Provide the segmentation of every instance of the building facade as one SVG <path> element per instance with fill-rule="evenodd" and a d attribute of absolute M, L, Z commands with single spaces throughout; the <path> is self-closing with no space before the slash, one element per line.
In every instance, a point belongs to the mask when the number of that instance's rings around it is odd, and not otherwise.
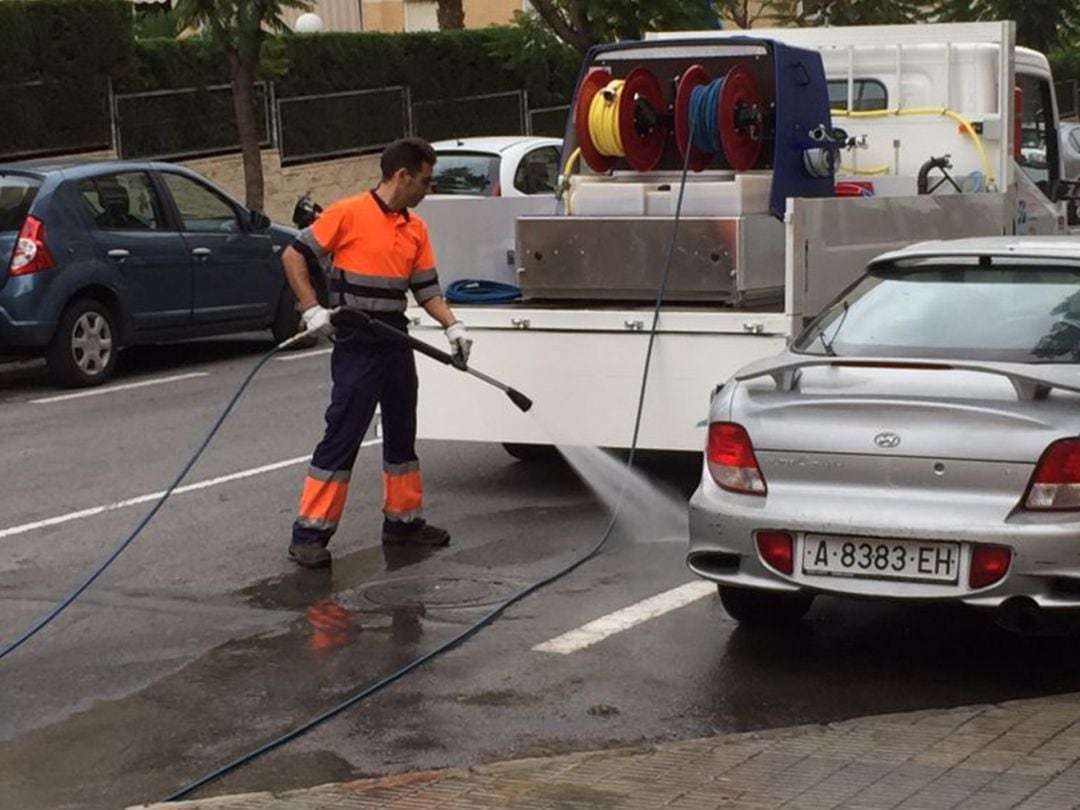
<path fill-rule="evenodd" d="M 365 31 L 392 32 L 438 30 L 436 0 L 315 0 L 312 11 L 323 20 L 323 31 Z M 503 25 L 512 22 L 514 12 L 524 8 L 528 0 L 463 0 L 466 28 L 481 28 L 492 24 Z M 286 16 L 286 20 L 291 26 L 299 16 L 299 12 L 291 11 Z"/>

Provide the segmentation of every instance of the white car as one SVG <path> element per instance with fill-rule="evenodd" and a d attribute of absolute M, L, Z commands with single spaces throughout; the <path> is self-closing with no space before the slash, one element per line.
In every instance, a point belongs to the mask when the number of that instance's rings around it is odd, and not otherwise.
<path fill-rule="evenodd" d="M 1080 180 L 1080 123 L 1072 122 L 1061 122 L 1059 126 L 1059 140 L 1063 157 L 1064 171 L 1063 180 Z"/>
<path fill-rule="evenodd" d="M 438 141 L 431 144 L 438 155 L 430 197 L 450 196 L 515 197 L 554 194 L 559 177 L 562 142 L 560 138 L 525 136 L 497 136 Z"/>

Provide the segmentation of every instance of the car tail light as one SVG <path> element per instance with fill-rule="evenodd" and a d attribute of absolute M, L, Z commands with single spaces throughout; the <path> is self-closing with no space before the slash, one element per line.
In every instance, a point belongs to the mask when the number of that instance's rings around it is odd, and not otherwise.
<path fill-rule="evenodd" d="M 794 567 L 793 538 L 788 532 L 764 531 L 758 531 L 755 536 L 756 544 L 761 558 L 772 567 L 781 573 L 789 575 L 793 573 Z"/>
<path fill-rule="evenodd" d="M 1056 441 L 1050 444 L 1043 453 L 1036 467 L 1029 484 L 1023 506 L 1030 510 L 1080 510 L 1080 439 L 1071 438 Z"/>
<path fill-rule="evenodd" d="M 973 551 L 969 575 L 969 586 L 973 589 L 983 588 L 995 583 L 1002 579 L 1008 570 L 1011 559 L 1011 550 L 1003 546 L 989 545 L 976 545 Z"/>
<path fill-rule="evenodd" d="M 709 427 L 706 455 L 707 465 L 714 481 L 721 487 L 730 491 L 755 495 L 765 495 L 767 490 L 766 483 L 758 465 L 751 441 L 745 429 L 740 424 L 729 422 L 712 422 Z"/>
<path fill-rule="evenodd" d="M 8 270 L 9 274 L 15 276 L 51 269 L 54 265 L 53 258 L 45 242 L 45 228 L 43 223 L 35 217 L 27 215 L 19 232 Z"/>

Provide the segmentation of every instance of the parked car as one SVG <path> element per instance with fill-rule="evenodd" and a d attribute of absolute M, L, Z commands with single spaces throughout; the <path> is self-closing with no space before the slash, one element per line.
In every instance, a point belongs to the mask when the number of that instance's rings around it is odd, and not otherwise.
<path fill-rule="evenodd" d="M 1080 123 L 1074 122 L 1060 122 L 1059 127 L 1059 140 L 1061 147 L 1064 167 L 1063 180 L 1080 180 Z"/>
<path fill-rule="evenodd" d="M 718 584 L 722 603 L 733 618 L 747 624 L 797 622 L 818 594 L 917 602 L 939 599 L 994 610 L 1003 626 L 1023 630 L 1070 621 L 1080 603 L 1080 250 L 1080 239 L 1064 237 L 1002 237 L 919 244 L 875 259 L 864 276 L 835 300 L 782 355 L 746 366 L 722 387 L 712 402 L 702 478 L 690 502 L 689 569 Z"/>
<path fill-rule="evenodd" d="M 544 194 L 554 194 L 559 177 L 562 140 L 558 138 L 525 136 L 502 136 L 469 138 L 432 142 L 438 158 L 434 171 L 431 193 L 429 197 L 441 195 L 495 196 L 511 197 Z"/>
<path fill-rule="evenodd" d="M 200 175 L 180 166 L 162 162 L 0 163 L 0 352 L 44 355 L 50 375 L 63 386 L 99 385 L 112 375 L 121 346 L 268 328 L 278 342 L 296 332 L 298 315 L 279 263 L 279 251 L 295 237 L 296 230 L 271 223 L 263 212 L 249 210 Z"/>

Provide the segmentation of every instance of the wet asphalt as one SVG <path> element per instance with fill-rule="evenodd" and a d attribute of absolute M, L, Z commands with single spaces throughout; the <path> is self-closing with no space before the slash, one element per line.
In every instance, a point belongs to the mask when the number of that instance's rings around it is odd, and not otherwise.
<path fill-rule="evenodd" d="M 428 517 L 452 530 L 454 542 L 444 550 L 385 548 L 378 542 L 380 483 L 379 446 L 362 449 L 331 571 L 304 571 L 287 562 L 284 552 L 304 464 L 299 463 L 176 495 L 118 561 L 61 617 L 0 664 L 0 808 L 107 808 L 157 800 L 339 703 L 464 630 L 507 596 L 569 563 L 598 540 L 609 512 L 567 465 L 518 463 L 495 444 L 421 443 Z M 822 599 L 795 631 L 764 633 L 739 630 L 710 596 L 568 655 L 533 652 L 533 645 L 688 581 L 681 543 L 638 537 L 634 526 L 622 526 L 597 558 L 521 603 L 469 641 L 301 737 L 204 787 L 196 795 L 293 788 L 377 774 L 640 743 L 1058 693 L 1080 689 L 1080 650 L 1075 639 L 1012 637 L 972 611 L 932 606 L 910 608 Z M 68 591 L 131 529 L 151 504 L 123 505 L 74 520 L 26 529 L 29 524 L 159 491 L 168 484 L 269 340 L 245 337 L 131 351 L 116 384 L 199 373 L 170 383 L 48 403 L 31 401 L 64 393 L 48 386 L 37 363 L 0 365 L 0 645 L 10 641 Z M 269 362 L 186 482 L 204 481 L 307 455 L 320 434 L 329 381 L 325 354 Z M 696 483 L 697 458 L 652 453 L 641 462 L 648 477 L 687 496 Z"/>

